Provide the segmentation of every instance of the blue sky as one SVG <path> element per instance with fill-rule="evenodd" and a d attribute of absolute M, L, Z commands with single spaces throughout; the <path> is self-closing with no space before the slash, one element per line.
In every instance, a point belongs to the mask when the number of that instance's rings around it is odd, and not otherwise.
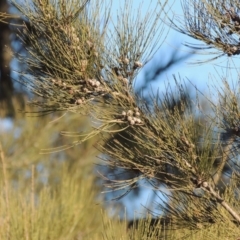
<path fill-rule="evenodd" d="M 158 81 L 154 82 L 152 89 L 158 89 L 163 90 L 167 82 L 172 80 L 174 75 L 180 75 L 182 79 L 187 79 L 191 80 L 194 86 L 195 86 L 203 92 L 209 93 L 209 88 L 211 91 L 211 97 L 217 97 L 214 93 L 212 86 L 215 85 L 221 85 L 221 78 L 227 78 L 230 82 L 234 82 L 238 81 L 240 69 L 236 66 L 240 66 L 238 57 L 230 57 L 224 56 L 215 60 L 201 64 L 197 64 L 198 61 L 206 61 L 216 56 L 212 54 L 207 54 L 203 51 L 191 55 L 192 57 L 180 63 L 175 65 L 163 74 Z M 179 54 L 191 53 L 192 49 L 186 47 L 182 44 L 187 43 L 201 44 L 201 42 L 193 39 L 174 30 L 171 28 L 164 43 L 158 52 L 148 64 L 145 68 L 151 67 L 151 64 L 158 62 L 165 61 L 168 57 L 168 53 L 172 51 L 179 51 Z M 130 196 L 122 200 L 125 204 L 127 215 L 130 218 L 143 216 L 146 211 L 146 207 L 152 206 L 152 190 L 146 187 L 138 199 Z M 170 0 L 168 4 L 172 6 L 170 14 L 177 14 L 183 17 L 183 13 L 180 0 L 176 1 Z M 113 0 L 113 12 L 119 7 L 119 3 L 123 5 L 124 1 L 119 1 Z M 144 75 L 144 67 L 138 76 L 137 81 L 141 82 Z M 143 9 L 142 13 L 145 14 L 144 10 L 148 7 L 150 1 L 143 1 Z M 133 0 L 136 9 L 142 1 L 137 0 Z M 154 4 L 159 0 L 153 0 L 152 3 Z M 169 29 L 166 25 L 166 33 Z"/>
<path fill-rule="evenodd" d="M 161 77 L 161 81 L 155 82 L 153 88 L 157 88 L 162 89 L 165 85 L 164 81 L 167 81 L 173 79 L 173 75 L 180 75 L 182 79 L 188 79 L 192 80 L 194 85 L 195 85 L 202 91 L 207 90 L 208 85 L 211 85 L 219 81 L 219 76 L 224 77 L 231 77 L 233 82 L 234 81 L 238 80 L 239 68 L 229 72 L 227 69 L 228 66 L 235 68 L 240 65 L 237 58 L 222 57 L 214 61 L 199 65 L 200 64 L 190 64 L 195 63 L 199 60 L 202 61 L 215 57 L 212 55 L 201 55 L 200 53 L 196 53 L 186 61 L 176 65 L 164 73 Z M 179 33 L 174 30 L 170 30 L 166 39 L 166 40 L 157 54 L 149 63 L 147 67 L 154 63 L 164 61 L 168 58 L 168 52 L 173 50 L 183 54 L 191 52 L 192 50 L 182 45 L 184 42 L 197 43 L 201 43 Z M 127 198 L 125 200 L 128 216 L 132 217 L 133 215 L 140 214 L 146 210 L 141 206 L 150 206 L 151 194 L 151 189 L 146 189 L 138 200 L 133 198 L 130 202 Z M 184 16 L 183 15 L 181 7 L 180 0 L 176 1 L 170 0 L 168 4 L 172 6 L 172 13 Z M 145 13 L 150 1 L 146 0 L 145 1 L 133 0 L 135 8 L 142 2 L 143 15 Z M 9 120 L 0 120 L 0 132 L 9 129 L 11 125 Z M 119 6 L 123 4 L 124 0 L 113 0 L 113 12 L 117 10 Z M 140 73 L 138 79 L 141 83 L 144 71 L 144 68 Z M 153 5 L 159 0 L 153 0 Z M 167 25 L 165 33 L 168 31 Z"/>
<path fill-rule="evenodd" d="M 200 51 L 196 53 L 192 54 L 192 57 L 174 66 L 167 71 L 161 78 L 166 81 L 171 80 L 173 75 L 180 76 L 184 79 L 189 79 L 202 91 L 207 90 L 208 86 L 216 83 L 220 76 L 227 78 L 231 81 L 238 81 L 240 69 L 236 66 L 240 66 L 240 62 L 238 57 L 230 57 L 224 56 L 213 61 L 202 63 L 204 64 L 197 64 L 198 61 L 206 61 L 217 56 L 209 53 L 211 50 L 206 51 Z M 166 39 L 159 51 L 149 64 L 155 61 L 164 61 L 168 56 L 168 51 L 179 51 L 179 54 L 191 53 L 193 50 L 183 45 L 184 43 L 201 44 L 201 42 L 187 36 L 179 33 L 171 28 Z M 168 2 L 168 6 L 172 6 L 171 10 L 169 13 L 170 18 L 174 14 L 180 16 L 183 20 L 183 13 L 180 0 L 179 1 L 169 0 Z M 163 81 L 159 81 L 157 86 L 161 89 L 164 85 Z M 135 0 L 134 4 L 138 5 L 141 1 Z M 148 1 L 144 1 L 144 4 L 148 5 Z M 155 3 L 159 0 L 154 0 L 151 2 Z M 143 15 L 146 8 L 144 6 L 143 11 Z M 168 31 L 168 27 L 166 25 L 166 32 Z M 139 77 L 141 78 L 141 73 Z M 229 68 L 231 69 L 229 72 Z"/>

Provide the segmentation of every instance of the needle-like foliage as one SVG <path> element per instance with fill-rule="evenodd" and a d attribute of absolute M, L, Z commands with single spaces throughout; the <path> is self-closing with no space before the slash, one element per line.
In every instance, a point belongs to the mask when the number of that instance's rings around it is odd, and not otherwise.
<path fill-rule="evenodd" d="M 126 190 L 125 194 L 138 186 L 139 182 L 147 181 L 160 198 L 159 207 L 173 228 L 203 229 L 225 223 L 228 228 L 232 226 L 238 227 L 240 223 L 239 206 L 239 171 L 238 156 L 239 146 L 238 142 L 239 132 L 239 87 L 234 92 L 225 80 L 223 89 L 215 89 L 219 94 L 219 102 L 209 98 L 205 98 L 212 110 L 210 114 L 203 111 L 199 98 L 191 99 L 183 82 L 175 78 L 176 89 L 168 88 L 165 94 L 151 94 L 151 105 L 133 91 L 136 77 L 141 69 L 159 48 L 164 40 L 163 29 L 163 17 L 170 20 L 170 25 L 179 31 L 205 43 L 230 57 L 240 53 L 239 38 L 239 30 L 240 18 L 237 11 L 240 7 L 238 2 L 233 6 L 232 1 L 196 0 L 182 1 L 184 16 L 183 22 L 161 15 L 167 2 L 159 2 L 144 13 L 139 9 L 133 12 L 132 1 L 127 0 L 115 19 L 110 13 L 111 2 L 98 0 L 92 1 L 34 0 L 30 3 L 25 1 L 22 5 L 12 2 L 21 13 L 23 20 L 27 23 L 23 31 L 19 33 L 19 37 L 26 46 L 28 56 L 18 56 L 19 61 L 24 61 L 27 69 L 19 72 L 19 81 L 27 87 L 40 98 L 31 102 L 45 113 L 56 111 L 70 111 L 77 114 L 87 115 L 91 121 L 91 130 L 71 132 L 66 131 L 61 134 L 77 139 L 70 144 L 56 149 L 43 150 L 44 153 L 68 149 L 96 136 L 101 136 L 97 146 L 101 153 L 100 157 L 112 169 L 116 168 L 133 173 L 130 178 L 120 179 L 106 179 L 107 186 L 114 190 Z"/>
<path fill-rule="evenodd" d="M 205 50 L 201 52 L 206 54 L 206 50 L 210 49 L 214 50 L 210 54 L 217 54 L 217 57 L 213 58 L 214 59 L 224 55 L 230 56 L 239 55 L 240 51 L 239 45 L 240 17 L 239 13 L 240 5 L 239 1 L 235 0 L 229 0 L 225 1 L 221 0 L 181 0 L 182 8 L 185 16 L 175 14 L 174 18 L 172 19 L 166 14 L 168 24 L 176 30 L 193 38 L 201 41 L 206 44 L 196 44 L 186 43 L 186 45 L 194 49 L 199 50 Z"/>

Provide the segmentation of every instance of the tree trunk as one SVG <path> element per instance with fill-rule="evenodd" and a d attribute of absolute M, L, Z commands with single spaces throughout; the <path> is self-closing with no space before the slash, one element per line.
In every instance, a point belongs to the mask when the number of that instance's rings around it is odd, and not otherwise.
<path fill-rule="evenodd" d="M 0 105 L 4 105 L 7 107 L 8 111 L 7 115 L 12 116 L 14 112 L 14 110 L 11 98 L 13 93 L 13 85 L 12 80 L 10 76 L 10 69 L 11 53 L 10 36 L 11 32 L 8 24 L 1 22 L 0 23 Z M 6 0 L 0 0 L 0 12 L 8 12 L 9 5 L 8 4 Z"/>

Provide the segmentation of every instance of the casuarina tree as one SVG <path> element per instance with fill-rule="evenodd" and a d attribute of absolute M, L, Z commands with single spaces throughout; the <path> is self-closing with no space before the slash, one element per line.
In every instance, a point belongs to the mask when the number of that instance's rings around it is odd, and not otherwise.
<path fill-rule="evenodd" d="M 235 79 L 231 82 L 227 79 L 218 75 L 220 79 L 211 90 L 215 92 L 215 97 L 204 95 L 196 89 L 196 94 L 190 95 L 184 81 L 174 76 L 175 87 L 166 89 L 165 94 L 150 89 L 148 99 L 142 92 L 135 89 L 139 72 L 159 49 L 166 38 L 168 26 L 195 39 L 202 41 L 202 45 L 186 44 L 191 49 L 205 51 L 212 48 L 217 57 L 210 57 L 211 61 L 225 55 L 231 58 L 240 55 L 239 39 L 240 35 L 240 5 L 239 1 L 205 0 L 181 0 L 183 15 L 170 17 L 170 1 L 155 1 L 155 6 L 141 12 L 141 3 L 135 12 L 131 1 L 125 1 L 124 6 L 116 16 L 111 15 L 111 1 L 96 0 L 60 1 L 34 0 L 22 3 L 11 2 L 22 14 L 23 21 L 28 22 L 19 33 L 19 37 L 25 45 L 28 55 L 17 55 L 19 61 L 26 63 L 26 71 L 19 71 L 19 81 L 34 93 L 37 97 L 29 103 L 40 108 L 39 113 L 46 114 L 58 111 L 69 111 L 79 115 L 88 116 L 92 124 L 92 129 L 88 131 L 62 132 L 63 135 L 75 139 L 68 144 L 55 149 L 43 150 L 44 153 L 72 148 L 95 136 L 101 136 L 97 146 L 101 152 L 100 157 L 110 169 L 126 172 L 121 178 L 105 176 L 106 186 L 114 190 L 125 190 L 121 197 L 145 181 L 159 197 L 158 207 L 162 212 L 162 225 L 171 228 L 200 230 L 210 227 L 217 226 L 226 230 L 228 239 L 237 239 L 240 220 L 239 207 L 239 195 L 240 173 L 238 156 L 240 129 L 239 80 Z M 203 107 L 202 101 L 208 104 L 209 109 Z"/>

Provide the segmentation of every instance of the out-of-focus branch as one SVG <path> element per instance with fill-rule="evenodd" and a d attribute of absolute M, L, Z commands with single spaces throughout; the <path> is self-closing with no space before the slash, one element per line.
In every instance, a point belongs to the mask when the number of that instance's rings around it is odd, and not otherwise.
<path fill-rule="evenodd" d="M 233 143 L 236 138 L 236 136 L 231 136 L 230 139 L 225 140 L 222 147 L 221 148 L 220 154 L 221 158 L 220 162 L 217 167 L 213 176 L 213 184 L 214 182 L 215 186 L 218 186 L 220 180 L 222 176 L 224 167 L 225 167 L 227 162 L 229 159 L 229 155 L 231 154 L 231 150 L 233 147 Z"/>

